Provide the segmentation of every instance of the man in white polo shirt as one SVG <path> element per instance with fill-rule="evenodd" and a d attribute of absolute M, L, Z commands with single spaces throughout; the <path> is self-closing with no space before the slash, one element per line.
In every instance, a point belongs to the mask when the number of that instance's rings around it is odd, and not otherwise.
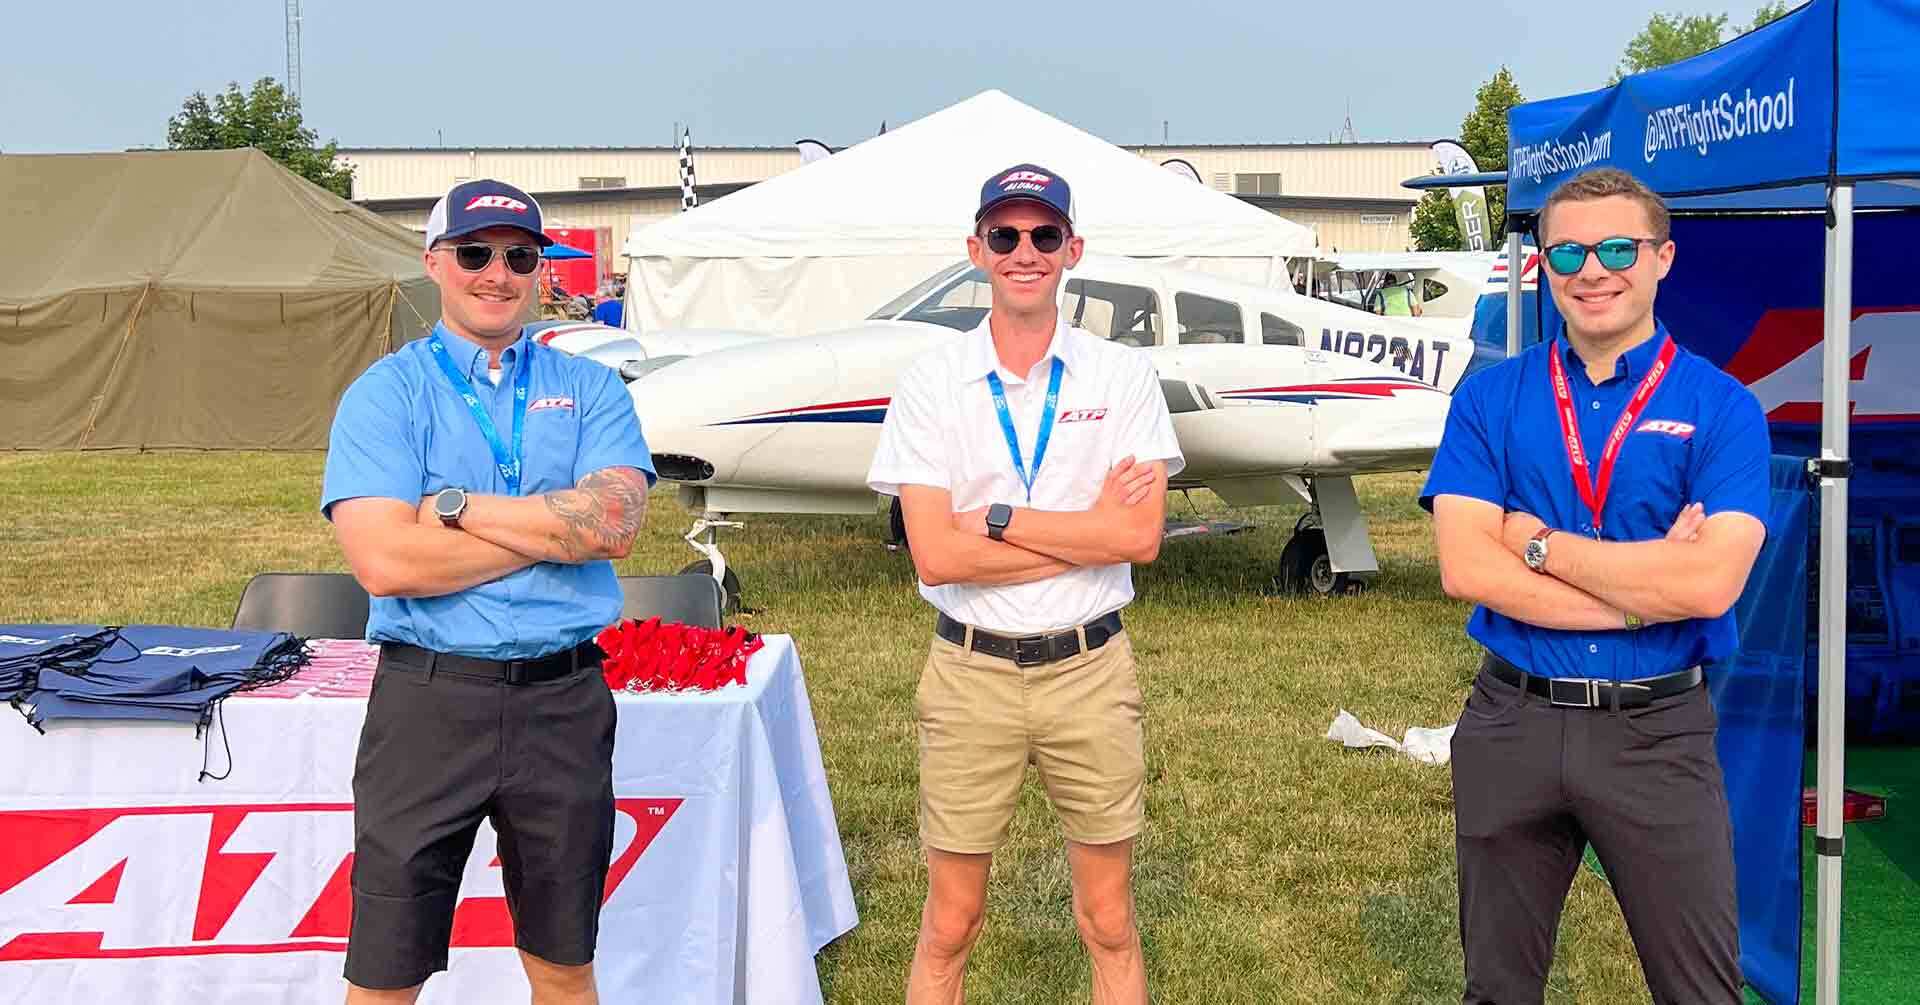
<path fill-rule="evenodd" d="M 985 183 L 967 252 L 992 289 L 992 309 L 981 326 L 910 365 L 894 392 L 868 482 L 875 490 L 899 497 L 923 596 L 940 612 L 917 694 L 920 764 L 920 831 L 928 862 L 929 888 L 908 987 L 908 1005 L 956 1005 L 963 1000 L 966 959 L 981 929 L 992 853 L 1004 842 L 1029 762 L 1035 765 L 1067 838 L 1076 924 L 1091 957 L 1094 1005 L 1145 1005 L 1146 987 L 1131 890 L 1131 849 L 1143 821 L 1142 698 L 1119 610 L 1133 599 L 1130 563 L 1154 560 L 1162 537 L 1167 478 L 1184 466 L 1156 373 L 1146 355 L 1062 324 L 1057 298 L 1063 276 L 1082 256 L 1068 184 L 1048 169 L 1025 163 L 996 174 Z"/>

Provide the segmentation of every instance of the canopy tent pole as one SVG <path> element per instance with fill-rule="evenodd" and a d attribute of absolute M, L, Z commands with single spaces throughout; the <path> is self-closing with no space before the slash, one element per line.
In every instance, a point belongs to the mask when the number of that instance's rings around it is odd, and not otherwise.
<path fill-rule="evenodd" d="M 1848 443 L 1850 414 L 1850 331 L 1852 307 L 1853 184 L 1844 182 L 1832 186 L 1827 220 L 1821 459 L 1810 466 L 1819 476 L 1821 503 L 1819 586 L 1816 864 L 1817 878 L 1816 1004 L 1837 1005 L 1842 894 L 1846 628 Z"/>
<path fill-rule="evenodd" d="M 1506 251 L 1508 269 L 1506 327 L 1506 355 L 1510 358 L 1519 354 L 1521 349 L 1522 320 L 1521 316 L 1522 260 L 1522 234 L 1516 230 L 1509 230 Z"/>

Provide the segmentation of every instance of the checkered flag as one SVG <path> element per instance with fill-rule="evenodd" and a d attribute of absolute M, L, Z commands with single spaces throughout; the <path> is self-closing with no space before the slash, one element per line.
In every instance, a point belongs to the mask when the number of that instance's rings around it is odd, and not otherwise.
<path fill-rule="evenodd" d="M 697 207 L 698 199 L 695 189 L 695 177 L 690 135 L 690 129 L 683 130 L 679 152 L 679 166 L 682 208 L 683 212 Z"/>

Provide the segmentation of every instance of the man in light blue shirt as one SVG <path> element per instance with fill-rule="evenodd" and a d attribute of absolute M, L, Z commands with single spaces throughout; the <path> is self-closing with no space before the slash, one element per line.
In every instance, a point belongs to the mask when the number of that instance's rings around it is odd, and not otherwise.
<path fill-rule="evenodd" d="M 366 637 L 382 650 L 355 768 L 354 911 L 345 969 L 349 1003 L 412 1002 L 431 973 L 444 969 L 458 884 L 479 823 L 489 817 L 500 835 L 501 866 L 517 942 L 537 1001 L 595 1002 L 591 964 L 613 829 L 611 773 L 614 709 L 591 638 L 620 615 L 622 599 L 610 559 L 626 556 L 644 517 L 653 468 L 631 401 L 613 370 L 542 347 L 521 331 L 535 293 L 544 237 L 537 202 L 514 186 L 483 179 L 456 185 L 432 211 L 424 263 L 441 292 L 442 318 L 430 336 L 376 362 L 344 394 L 333 425 L 321 502 L 356 578 L 373 595 Z"/>

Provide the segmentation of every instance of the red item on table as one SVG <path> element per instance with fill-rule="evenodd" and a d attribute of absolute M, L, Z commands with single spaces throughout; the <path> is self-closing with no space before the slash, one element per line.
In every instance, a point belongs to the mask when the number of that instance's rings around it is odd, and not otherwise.
<path fill-rule="evenodd" d="M 713 629 L 663 621 L 656 617 L 641 621 L 626 618 L 602 631 L 594 640 L 606 655 L 602 673 L 611 689 L 639 692 L 668 691 L 714 691 L 731 684 L 746 684 L 746 663 L 764 644 L 760 637 L 741 628 Z"/>

